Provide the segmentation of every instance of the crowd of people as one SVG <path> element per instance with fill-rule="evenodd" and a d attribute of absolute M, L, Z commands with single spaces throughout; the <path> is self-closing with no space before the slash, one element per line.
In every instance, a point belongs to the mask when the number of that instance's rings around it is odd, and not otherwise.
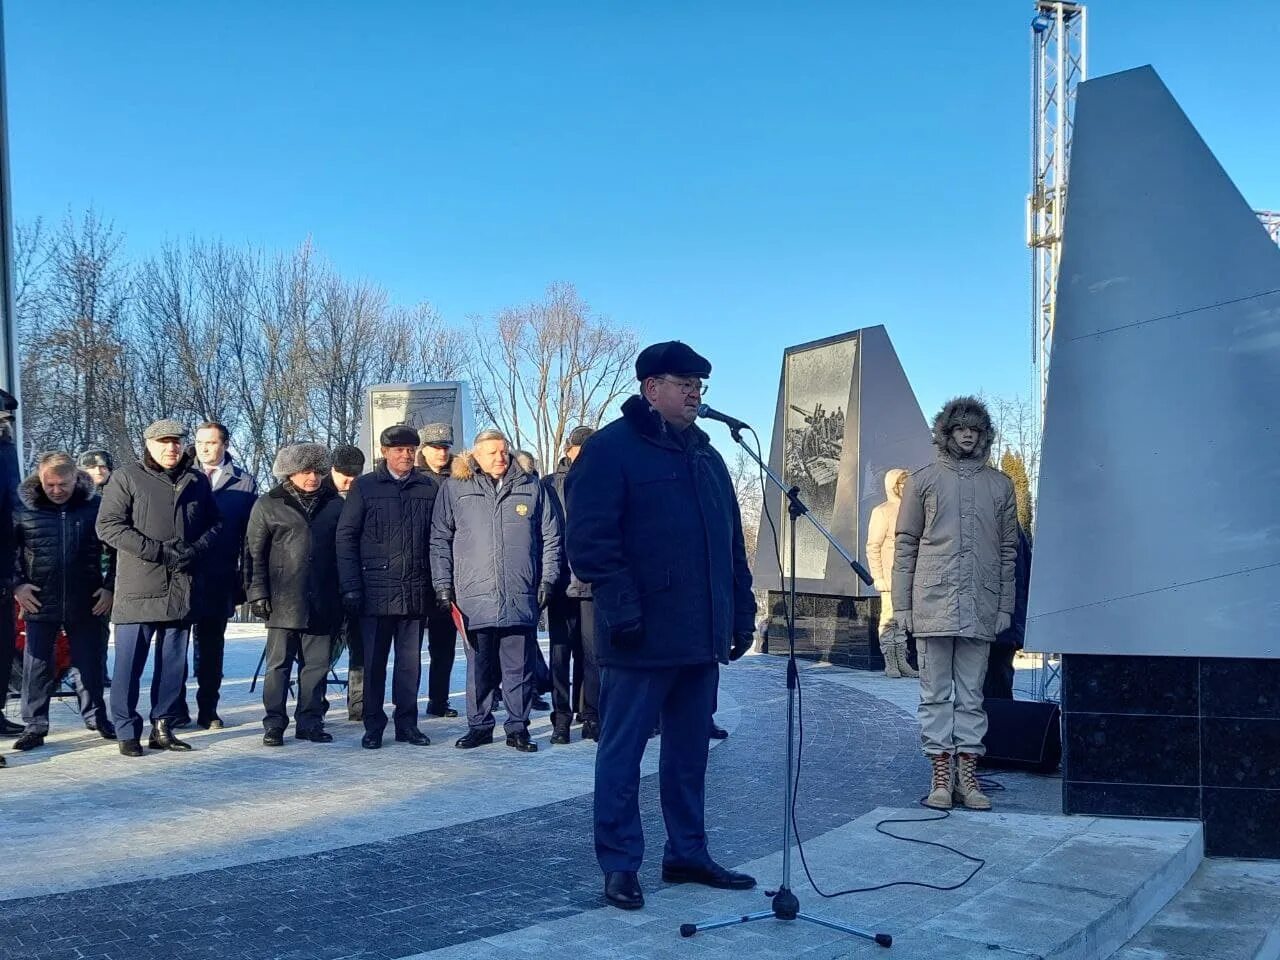
<path fill-rule="evenodd" d="M 218 710 L 227 621 L 241 603 L 267 625 L 262 744 L 281 748 L 290 722 L 286 701 L 297 670 L 294 738 L 327 743 L 325 688 L 335 649 L 348 650 L 348 716 L 362 723 L 362 747 L 381 749 L 385 734 L 388 661 L 394 650 L 390 718 L 396 743 L 427 746 L 418 709 L 424 637 L 429 657 L 427 714 L 450 717 L 449 684 L 459 632 L 465 644 L 467 731 L 454 745 L 468 750 L 494 743 L 495 707 L 505 705 L 505 745 L 521 753 L 537 752 L 528 724 L 540 692 L 552 692 L 552 744 L 568 743 L 576 720 L 585 739 L 597 740 L 593 834 L 607 902 L 626 910 L 644 906 L 637 874 L 645 851 L 638 800 L 640 762 L 648 740 L 661 729 L 660 793 L 666 832 L 663 879 L 745 891 L 756 881 L 711 859 L 704 823 L 708 740 L 725 734 L 714 725 L 720 666 L 743 656 L 753 645 L 756 609 L 739 508 L 726 464 L 695 422 L 711 363 L 684 343 L 673 341 L 648 346 L 636 359 L 637 392 L 606 427 L 573 429 L 558 464 L 547 477 L 497 429 L 482 429 L 465 452 L 455 453 L 451 424 L 383 429 L 371 470 L 359 448 L 302 442 L 281 447 L 273 462 L 271 489 L 260 495 L 254 479 L 232 460 L 227 427 L 162 419 L 145 428 L 142 457 L 115 470 L 106 450 L 44 453 L 23 483 L 0 483 L 0 560 L 25 623 L 20 724 L 0 726 L 23 752 L 43 746 L 55 684 L 55 638 L 65 631 L 84 723 L 129 757 L 142 756 L 141 678 L 152 659 L 147 747 L 168 752 L 192 749 L 176 732 L 192 720 L 187 702 L 188 645 L 194 649 L 197 726 L 221 728 Z M 928 805 L 989 809 L 975 774 L 986 726 L 982 695 L 991 643 L 1015 625 L 1021 548 L 1012 483 L 987 463 L 994 429 L 981 401 L 959 397 L 934 418 L 935 463 L 887 477 L 888 507 L 874 518 L 876 584 L 885 596 L 884 641 L 893 672 L 908 673 L 907 638 L 919 646 L 922 741 L 932 768 Z M 0 421 L 0 474 L 17 472 L 16 452 Z M 108 618 L 116 638 L 109 707 L 105 700 Z M 12 653 L 12 618 L 0 620 L 0 669 Z M 544 616 L 550 633 L 550 664 L 543 663 L 535 635 Z M 15 400 L 0 392 L 0 413 L 13 414 Z"/>
<path fill-rule="evenodd" d="M 598 668 L 595 664 L 589 589 L 571 575 L 563 550 L 564 479 L 592 428 L 573 429 L 556 472 L 544 480 L 528 465 L 520 466 L 501 431 L 483 430 L 467 453 L 454 455 L 452 425 L 391 426 L 380 436 L 379 459 L 368 473 L 359 447 L 297 443 L 280 448 L 273 465 L 274 486 L 259 497 L 256 480 L 232 459 L 228 427 L 204 422 L 190 439 L 183 423 L 162 418 L 143 431 L 144 456 L 118 469 L 105 449 L 40 454 L 31 475 L 19 484 L 12 510 L 10 582 L 24 628 L 20 725 L 5 723 L 18 751 L 41 748 L 49 731 L 49 704 L 57 686 L 55 638 L 65 631 L 83 722 L 132 758 L 142 750 L 141 679 L 154 650 L 147 747 L 171 751 L 191 748 L 175 731 L 191 724 L 217 730 L 227 624 L 241 604 L 267 626 L 263 696 L 264 746 L 281 746 L 291 721 L 285 704 L 296 675 L 295 738 L 328 743 L 326 686 L 336 651 L 348 651 L 348 718 L 364 724 L 363 747 L 379 749 L 388 720 L 384 708 L 389 658 L 395 652 L 391 686 L 395 739 L 418 746 L 431 742 L 419 727 L 418 699 L 424 639 L 429 661 L 427 715 L 456 718 L 448 698 L 459 628 L 466 634 L 468 733 L 456 743 L 465 749 L 493 741 L 494 706 L 505 703 L 507 744 L 523 752 L 537 751 L 528 734 L 529 713 L 552 692 L 552 744 L 569 743 L 575 719 L 585 739 L 598 738 Z M 552 635 L 550 665 L 543 659 L 535 634 L 543 617 Z M 107 705 L 109 623 L 114 623 L 115 679 Z M 188 646 L 196 684 L 194 722 L 187 702 Z"/>

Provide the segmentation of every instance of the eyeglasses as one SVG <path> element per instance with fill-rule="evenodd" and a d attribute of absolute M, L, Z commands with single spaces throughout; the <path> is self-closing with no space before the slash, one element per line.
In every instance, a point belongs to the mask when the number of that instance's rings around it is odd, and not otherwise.
<path fill-rule="evenodd" d="M 680 379 L 662 376 L 655 379 L 663 380 L 674 385 L 686 396 L 705 396 L 709 391 L 710 385 L 696 379 Z"/>

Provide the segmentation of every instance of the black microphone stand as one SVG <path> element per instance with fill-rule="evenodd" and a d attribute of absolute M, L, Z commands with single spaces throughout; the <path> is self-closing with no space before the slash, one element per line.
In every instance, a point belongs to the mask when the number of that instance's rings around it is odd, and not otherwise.
<path fill-rule="evenodd" d="M 786 675 L 787 691 L 787 737 L 783 821 L 783 863 L 781 884 L 771 898 L 771 909 L 734 917 L 682 924 L 679 931 L 682 937 L 691 937 L 697 933 L 770 918 L 784 921 L 803 920 L 871 941 L 885 948 L 892 946 L 892 936 L 885 933 L 870 933 L 845 924 L 801 912 L 798 899 L 791 888 L 792 819 L 795 753 L 795 707 L 798 678 L 795 637 L 796 545 L 796 524 L 800 517 L 807 517 L 816 529 L 852 568 L 859 578 L 870 586 L 873 582 L 872 577 L 810 512 L 800 496 L 798 486 L 789 487 L 742 439 L 741 432 L 745 425 L 736 425 L 730 431 L 734 440 L 787 498 L 789 515 L 788 612 L 787 620 L 788 654 Z"/>

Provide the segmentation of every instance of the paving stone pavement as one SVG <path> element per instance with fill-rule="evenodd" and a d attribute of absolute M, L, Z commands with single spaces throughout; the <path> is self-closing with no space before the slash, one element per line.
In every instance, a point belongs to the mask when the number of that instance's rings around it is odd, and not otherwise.
<path fill-rule="evenodd" d="M 188 756 L 156 755 L 131 763 L 72 725 L 70 711 L 58 711 L 49 750 L 16 758 L 0 776 L 0 960 L 11 957 L 90 958 L 398 958 L 489 937 L 599 908 L 601 884 L 590 841 L 592 743 L 547 748 L 545 713 L 536 728 L 543 750 L 530 758 L 498 746 L 464 753 L 449 746 L 466 723 L 434 719 L 422 725 L 435 742 L 428 749 L 393 745 L 375 754 L 358 749 L 359 725 L 331 723 L 341 742 L 326 746 L 290 742 L 278 751 L 260 746 L 260 710 L 246 684 L 262 639 L 241 626 L 231 643 L 225 716 L 240 724 L 221 732 L 192 735 L 197 750 Z M 802 838 L 827 832 L 878 806 L 907 806 L 917 799 L 928 776 L 914 724 L 902 708 L 849 682 L 849 672 L 804 668 L 804 760 L 797 817 Z M 733 734 L 711 752 L 708 776 L 708 832 L 713 855 L 731 865 L 776 853 L 780 842 L 786 696 L 781 659 L 752 656 L 722 672 L 721 721 Z M 1059 783 L 1051 779 L 1002 774 L 1001 809 L 1057 811 Z M 656 890 L 662 826 L 656 795 L 656 740 L 647 757 L 640 802 L 651 849 L 641 882 Z M 893 699 L 902 699 L 915 683 L 897 680 Z M 346 705 L 332 694 L 339 716 Z"/>

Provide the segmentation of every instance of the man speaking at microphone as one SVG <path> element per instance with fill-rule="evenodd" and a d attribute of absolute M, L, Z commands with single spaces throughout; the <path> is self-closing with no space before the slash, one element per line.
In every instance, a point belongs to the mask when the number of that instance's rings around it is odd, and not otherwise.
<path fill-rule="evenodd" d="M 595 847 L 608 903 L 633 910 L 644 906 L 637 874 L 643 858 L 644 841 L 638 801 L 640 763 L 650 734 L 661 719 L 660 786 L 667 840 L 662 861 L 665 882 L 692 882 L 725 889 L 751 889 L 755 879 L 723 868 L 710 857 L 704 825 L 705 776 L 719 664 L 740 658 L 751 646 L 755 611 L 739 509 L 725 463 L 695 422 L 711 364 L 684 343 L 673 341 L 647 346 L 635 361 L 640 393 L 624 402 L 622 416 L 592 435 L 566 479 L 568 557 L 576 576 L 591 585 L 596 605 L 601 719 L 595 778 L 594 813 Z"/>

